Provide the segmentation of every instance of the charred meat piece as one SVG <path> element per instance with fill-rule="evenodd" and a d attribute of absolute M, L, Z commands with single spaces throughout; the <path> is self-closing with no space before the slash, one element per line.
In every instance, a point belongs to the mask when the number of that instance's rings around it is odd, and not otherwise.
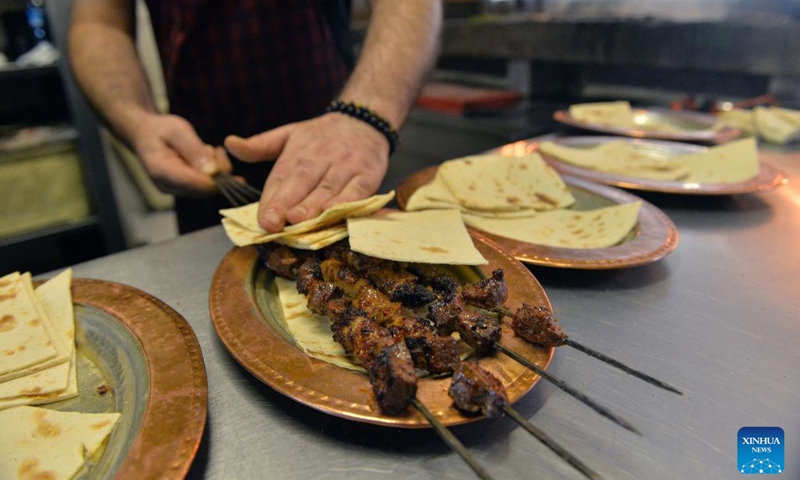
<path fill-rule="evenodd" d="M 501 339 L 501 320 L 497 317 L 485 315 L 478 311 L 470 308 L 465 308 L 458 316 L 456 328 L 462 340 L 476 351 L 480 355 L 484 355 L 489 354 L 494 351 L 494 345 Z"/>
<path fill-rule="evenodd" d="M 301 264 L 297 270 L 296 277 L 296 285 L 298 292 L 306 296 L 312 284 L 323 280 L 322 271 L 320 267 L 319 262 L 313 259 L 308 259 Z"/>
<path fill-rule="evenodd" d="M 436 298 L 434 294 L 422 285 L 414 283 L 404 283 L 396 285 L 389 290 L 389 296 L 392 301 L 400 302 L 404 305 L 414 308 L 423 306 L 428 304 Z"/>
<path fill-rule="evenodd" d="M 450 295 L 434 300 L 428 305 L 429 317 L 433 322 L 435 329 L 442 335 L 449 335 L 456 331 L 456 327 L 458 323 L 458 317 L 464 309 L 463 303 L 459 295 Z"/>
<path fill-rule="evenodd" d="M 327 258 L 320 262 L 320 266 L 324 280 L 335 283 L 338 286 L 349 296 L 354 297 L 364 288 L 372 286 L 369 281 L 359 275 L 352 269 L 348 267 L 340 260 L 333 258 Z"/>
<path fill-rule="evenodd" d="M 334 338 L 367 369 L 374 394 L 381 408 L 388 414 L 398 414 L 406 409 L 416 394 L 417 379 L 410 352 L 404 342 L 392 336 L 388 330 L 376 324 L 364 316 L 347 314 L 335 324 Z"/>
<path fill-rule="evenodd" d="M 298 269 L 303 262 L 307 259 L 315 256 L 315 252 L 296 250 L 279 244 L 271 243 L 259 245 L 259 256 L 264 265 L 277 275 L 290 280 L 294 280 Z"/>
<path fill-rule="evenodd" d="M 548 347 L 556 347 L 564 344 L 567 337 L 551 310 L 544 306 L 536 306 L 527 304 L 523 304 L 516 312 L 512 320 L 512 328 L 515 333 L 530 343 Z"/>
<path fill-rule="evenodd" d="M 501 416 L 504 406 L 508 405 L 509 401 L 503 385 L 497 378 L 474 361 L 464 361 L 455 370 L 448 393 L 458 409 L 469 412 L 481 412 L 488 418 L 495 418 Z"/>
<path fill-rule="evenodd" d="M 508 292 L 502 268 L 492 271 L 492 276 L 473 284 L 465 285 L 461 290 L 465 303 L 489 310 L 505 303 L 508 297 Z"/>
<path fill-rule="evenodd" d="M 447 373 L 453 371 L 460 361 L 457 340 L 450 336 L 442 336 L 437 334 L 434 328 L 427 320 L 413 317 L 403 317 L 395 320 L 388 327 L 390 332 L 397 337 L 404 339 L 414 361 L 416 367 L 434 374 Z"/>

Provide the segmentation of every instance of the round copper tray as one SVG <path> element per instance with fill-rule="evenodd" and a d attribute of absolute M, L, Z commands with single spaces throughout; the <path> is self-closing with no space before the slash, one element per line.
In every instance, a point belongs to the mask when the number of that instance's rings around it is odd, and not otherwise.
<path fill-rule="evenodd" d="M 102 457 L 86 474 L 92 478 L 181 479 L 186 476 L 201 440 L 206 421 L 208 388 L 202 353 L 196 337 L 188 323 L 174 310 L 149 294 L 129 286 L 105 281 L 75 278 L 72 282 L 72 294 L 75 307 L 79 397 L 48 405 L 49 408 L 90 412 L 119 411 L 122 415 L 109 440 Z M 97 393 L 98 383 L 108 388 L 108 393 Z"/>
<path fill-rule="evenodd" d="M 596 184 L 572 177 L 562 176 L 565 182 L 585 208 L 598 208 L 611 205 L 638 201 L 642 202 L 636 231 L 623 243 L 608 248 L 585 249 L 554 247 L 527 243 L 482 231 L 482 233 L 513 254 L 516 259 L 529 264 L 552 267 L 593 270 L 625 268 L 639 266 L 654 262 L 668 255 L 678 246 L 679 232 L 673 223 L 660 209 L 638 197 L 618 189 Z M 397 201 L 401 208 L 405 208 L 406 203 L 413 192 L 423 185 L 432 181 L 436 173 L 437 167 L 430 167 L 409 176 L 397 189 Z"/>
<path fill-rule="evenodd" d="M 257 249 L 250 247 L 232 249 L 221 262 L 213 278 L 210 293 L 210 306 L 212 321 L 218 335 L 227 349 L 239 363 L 257 378 L 278 392 L 310 407 L 338 417 L 377 425 L 407 428 L 425 428 L 430 426 L 423 416 L 411 407 L 404 415 L 390 416 L 382 413 L 375 401 L 367 376 L 309 357 L 277 328 L 271 317 L 280 313 L 272 311 L 257 300 L 260 295 L 273 296 L 269 291 L 272 277 L 257 263 Z M 503 268 L 508 286 L 509 296 L 506 306 L 516 310 L 523 302 L 551 306 L 543 288 L 526 268 L 493 242 L 478 234 L 473 234 L 473 242 L 488 261 L 488 265 L 464 269 L 477 278 L 488 277 L 494 269 Z M 444 425 L 450 426 L 478 420 L 483 417 L 466 416 L 454 407 L 447 393 L 451 378 L 427 378 L 420 378 L 417 396 Z M 539 379 L 537 375 L 505 355 L 497 354 L 478 361 L 501 380 L 512 403 L 518 400 L 532 388 Z M 543 368 L 549 365 L 554 349 L 534 346 L 515 336 L 509 324 L 504 323 L 501 343 Z"/>
<path fill-rule="evenodd" d="M 634 116 L 645 124 L 664 123 L 682 128 L 682 131 L 660 131 L 643 128 L 639 129 L 592 123 L 579 120 L 572 117 L 567 109 L 554 112 L 553 117 L 558 122 L 578 128 L 604 133 L 639 138 L 643 138 L 716 144 L 725 143 L 739 137 L 741 133 L 738 129 L 727 125 L 720 128 L 713 128 L 716 124 L 716 118 L 712 115 L 696 112 L 673 111 L 668 109 L 654 108 L 650 109 L 633 109 Z"/>

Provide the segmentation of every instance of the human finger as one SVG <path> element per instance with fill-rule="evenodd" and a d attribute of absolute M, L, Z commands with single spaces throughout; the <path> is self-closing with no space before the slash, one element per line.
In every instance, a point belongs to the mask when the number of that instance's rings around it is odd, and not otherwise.
<path fill-rule="evenodd" d="M 247 138 L 243 138 L 235 135 L 229 135 L 224 142 L 225 147 L 231 154 L 245 162 L 257 162 L 267 160 L 275 159 L 281 154 L 293 128 L 293 124 L 289 124 Z"/>

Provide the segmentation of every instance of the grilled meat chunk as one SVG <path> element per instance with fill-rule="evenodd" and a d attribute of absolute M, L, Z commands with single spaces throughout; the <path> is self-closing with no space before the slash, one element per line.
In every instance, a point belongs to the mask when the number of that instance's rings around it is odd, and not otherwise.
<path fill-rule="evenodd" d="M 504 406 L 508 405 L 509 401 L 503 385 L 497 378 L 474 361 L 464 361 L 455 370 L 448 393 L 458 409 L 469 412 L 481 412 L 488 418 L 495 418 L 501 416 Z"/>
<path fill-rule="evenodd" d="M 554 347 L 559 346 L 565 343 L 567 336 L 559 324 L 551 310 L 544 306 L 536 306 L 528 304 L 524 304 L 516 311 L 512 321 L 512 328 L 515 333 L 527 341 L 533 344 L 549 347 Z"/>
<path fill-rule="evenodd" d="M 492 276 L 473 284 L 468 284 L 461 288 L 461 292 L 466 303 L 471 305 L 490 310 L 506 302 L 508 296 L 508 292 L 504 277 L 504 273 L 502 269 L 497 269 L 492 272 Z"/>

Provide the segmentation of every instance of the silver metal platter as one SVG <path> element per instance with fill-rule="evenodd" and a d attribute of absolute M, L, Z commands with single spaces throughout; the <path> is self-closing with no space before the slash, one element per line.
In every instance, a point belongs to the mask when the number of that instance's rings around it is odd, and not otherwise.
<path fill-rule="evenodd" d="M 633 190 L 690 195 L 728 195 L 760 192 L 775 188 L 784 183 L 785 175 L 767 163 L 760 161 L 758 174 L 753 178 L 742 182 L 724 183 L 703 183 L 635 178 L 583 168 L 560 160 L 550 155 L 542 153 L 542 157 L 561 174 L 580 178 L 591 182 Z M 498 149 L 497 153 L 513 154 L 538 152 L 539 144 L 545 141 L 551 141 L 567 147 L 576 148 L 591 148 L 611 141 L 627 141 L 652 158 L 669 162 L 671 158 L 683 155 L 707 151 L 709 147 L 677 142 L 607 136 L 574 136 L 562 137 L 548 136 L 521 141 Z"/>

